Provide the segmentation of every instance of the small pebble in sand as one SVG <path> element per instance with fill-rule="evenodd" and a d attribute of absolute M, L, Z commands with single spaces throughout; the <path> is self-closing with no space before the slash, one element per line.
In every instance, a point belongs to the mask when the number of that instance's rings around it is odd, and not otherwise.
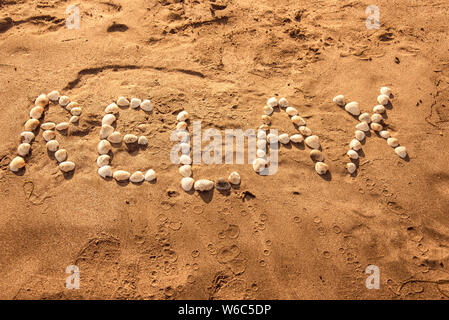
<path fill-rule="evenodd" d="M 262 119 L 263 123 L 268 125 L 271 124 L 271 117 L 267 115 L 262 115 Z"/>
<path fill-rule="evenodd" d="M 64 161 L 59 164 L 59 168 L 61 171 L 66 173 L 74 170 L 75 168 L 75 163 L 74 163 L 70 161 Z"/>
<path fill-rule="evenodd" d="M 364 122 L 368 124 L 371 122 L 371 118 L 369 113 L 362 113 L 358 118 L 358 119 L 360 122 Z"/>
<path fill-rule="evenodd" d="M 116 103 L 112 103 L 110 104 L 105 108 L 104 112 L 108 114 L 118 114 L 120 111 L 120 109 Z"/>
<path fill-rule="evenodd" d="M 123 141 L 127 144 L 131 144 L 134 143 L 138 141 L 138 137 L 135 135 L 131 134 L 127 134 L 123 137 Z"/>
<path fill-rule="evenodd" d="M 144 136 L 140 136 L 138 139 L 138 144 L 142 146 L 144 146 L 148 145 L 148 139 Z"/>
<path fill-rule="evenodd" d="M 29 114 L 30 118 L 36 119 L 40 119 L 42 117 L 44 110 L 45 109 L 41 106 L 36 106 L 31 109 Z"/>
<path fill-rule="evenodd" d="M 263 158 L 267 155 L 266 154 L 265 150 L 261 149 L 257 149 L 256 153 L 256 157 L 259 158 Z"/>
<path fill-rule="evenodd" d="M 280 143 L 284 144 L 288 144 L 290 141 L 289 135 L 285 133 L 278 136 L 280 137 L 278 139 Z"/>
<path fill-rule="evenodd" d="M 61 107 L 66 107 L 70 102 L 70 100 L 68 96 L 60 96 L 59 99 L 59 105 L 63 106 Z"/>
<path fill-rule="evenodd" d="M 362 147 L 362 145 L 359 140 L 355 139 L 354 139 L 350 141 L 349 147 L 353 150 L 357 151 L 360 150 Z"/>
<path fill-rule="evenodd" d="M 185 177 L 181 179 L 181 186 L 183 190 L 187 192 L 191 190 L 194 184 L 194 179 L 190 177 Z"/>
<path fill-rule="evenodd" d="M 117 99 L 117 105 L 120 107 L 128 107 L 130 103 L 128 99 L 122 96 Z"/>
<path fill-rule="evenodd" d="M 32 131 L 36 130 L 40 123 L 37 119 L 30 119 L 28 120 L 27 120 L 24 126 L 26 132 L 27 131 Z"/>
<path fill-rule="evenodd" d="M 179 158 L 180 164 L 186 165 L 190 165 L 192 162 L 192 161 L 189 155 L 187 155 L 183 154 L 182 156 L 181 154 L 180 160 Z"/>
<path fill-rule="evenodd" d="M 290 141 L 294 143 L 302 143 L 304 141 L 304 137 L 300 134 L 295 134 L 291 136 L 290 137 Z"/>
<path fill-rule="evenodd" d="M 382 120 L 383 122 L 383 118 L 381 114 L 375 113 L 371 115 L 371 122 L 374 123 L 380 123 Z"/>
<path fill-rule="evenodd" d="M 194 182 L 194 189 L 197 191 L 207 191 L 212 190 L 214 186 L 214 182 L 210 180 L 205 179 L 201 179 Z"/>
<path fill-rule="evenodd" d="M 25 161 L 22 157 L 18 156 L 17 156 L 10 162 L 10 166 L 9 166 L 11 171 L 16 172 L 18 171 L 25 166 Z"/>
<path fill-rule="evenodd" d="M 382 94 L 378 96 L 377 100 L 379 104 L 383 105 L 387 105 L 389 102 L 389 97 L 387 96 L 388 95 Z"/>
<path fill-rule="evenodd" d="M 272 114 L 274 110 L 273 107 L 269 106 L 264 106 L 264 114 L 269 115 L 271 115 Z"/>
<path fill-rule="evenodd" d="M 102 119 L 102 125 L 111 125 L 116 121 L 116 117 L 112 114 L 106 114 Z"/>
<path fill-rule="evenodd" d="M 218 178 L 215 184 L 215 188 L 220 191 L 226 191 L 230 189 L 231 187 L 230 183 L 225 179 L 226 178 L 221 177 L 219 178 Z"/>
<path fill-rule="evenodd" d="M 192 173 L 191 165 L 182 165 L 179 169 L 179 174 L 180 172 L 181 176 L 186 177 L 190 177 Z"/>
<path fill-rule="evenodd" d="M 177 121 L 187 121 L 185 120 L 189 119 L 189 115 L 187 111 L 181 111 L 177 116 Z"/>
<path fill-rule="evenodd" d="M 391 137 L 387 139 L 387 144 L 391 147 L 395 148 L 395 147 L 399 146 L 399 142 L 397 138 L 396 138 Z"/>
<path fill-rule="evenodd" d="M 56 135 L 55 131 L 51 130 L 45 130 L 42 134 L 43 139 L 47 142 L 56 138 Z"/>
<path fill-rule="evenodd" d="M 42 94 L 38 96 L 35 101 L 35 105 L 38 106 L 44 107 L 48 105 L 49 103 L 49 98 L 44 94 Z"/>
<path fill-rule="evenodd" d="M 132 98 L 130 103 L 130 107 L 133 109 L 134 109 L 138 108 L 141 104 L 142 103 L 141 99 L 137 98 Z"/>
<path fill-rule="evenodd" d="M 268 99 L 266 105 L 273 107 L 274 107 L 278 106 L 278 102 L 276 98 L 277 97 L 272 97 Z"/>
<path fill-rule="evenodd" d="M 28 154 L 31 149 L 31 145 L 28 143 L 23 143 L 19 145 L 17 151 L 18 155 L 24 157 Z"/>
<path fill-rule="evenodd" d="M 356 171 L 357 167 L 354 163 L 350 162 L 346 164 L 347 171 L 351 174 L 352 174 Z"/>
<path fill-rule="evenodd" d="M 70 123 L 78 123 L 79 121 L 79 116 L 72 116 L 69 120 Z"/>
<path fill-rule="evenodd" d="M 280 98 L 279 102 L 279 106 L 283 108 L 287 108 L 289 105 L 288 101 L 285 97 L 281 97 L 283 98 Z"/>
<path fill-rule="evenodd" d="M 392 92 L 392 90 L 388 87 L 381 87 L 380 92 L 380 93 L 389 97 L 391 96 Z"/>
<path fill-rule="evenodd" d="M 301 116 L 296 115 L 291 117 L 291 121 L 297 126 L 303 126 L 307 123 L 306 122 Z"/>
<path fill-rule="evenodd" d="M 296 108 L 292 107 L 287 107 L 286 109 L 286 113 L 290 116 L 292 117 L 298 115 L 298 112 Z"/>
<path fill-rule="evenodd" d="M 298 130 L 299 130 L 299 131 L 302 135 L 307 137 L 308 136 L 312 135 L 312 133 L 311 129 L 305 126 L 300 126 Z"/>
<path fill-rule="evenodd" d="M 110 151 L 112 147 L 109 141 L 105 140 L 101 140 L 98 144 L 97 146 L 97 150 L 100 155 L 106 154 Z"/>
<path fill-rule="evenodd" d="M 354 160 L 356 160 L 360 157 L 359 156 L 357 152 L 353 150 L 349 150 L 347 153 L 348 157 Z"/>
<path fill-rule="evenodd" d="M 68 123 L 70 122 L 60 122 L 62 123 L 58 123 L 55 128 L 57 129 L 55 130 L 62 131 L 67 130 L 70 124 Z"/>
<path fill-rule="evenodd" d="M 51 130 L 55 129 L 56 124 L 52 122 L 48 122 L 41 124 L 40 128 L 43 130 Z"/>
<path fill-rule="evenodd" d="M 339 106 L 343 107 L 344 105 L 345 107 L 345 99 L 344 95 L 338 95 L 333 98 L 333 102 Z"/>
<path fill-rule="evenodd" d="M 233 172 L 229 175 L 228 180 L 229 182 L 234 185 L 237 185 L 241 183 L 241 178 L 239 174 L 240 173 L 235 172 Z"/>
<path fill-rule="evenodd" d="M 385 106 L 381 105 L 375 105 L 377 106 L 373 107 L 373 112 L 378 114 L 382 114 L 386 112 L 386 110 Z"/>
<path fill-rule="evenodd" d="M 355 133 L 355 138 L 360 141 L 363 141 L 365 139 L 365 135 L 364 131 L 358 130 L 356 130 Z"/>
<path fill-rule="evenodd" d="M 126 171 L 122 170 L 118 170 L 113 173 L 113 177 L 115 180 L 120 182 L 129 180 L 130 176 L 130 173 Z"/>
<path fill-rule="evenodd" d="M 105 179 L 105 178 L 112 177 L 112 168 L 108 165 L 104 165 L 98 169 L 98 173 L 101 177 Z"/>
<path fill-rule="evenodd" d="M 51 152 L 56 152 L 59 148 L 59 144 L 57 140 L 51 140 L 47 142 L 46 145 L 47 150 Z"/>
<path fill-rule="evenodd" d="M 349 113 L 355 116 L 359 116 L 360 115 L 360 111 L 359 104 L 356 102 L 349 102 L 349 103 L 345 105 L 345 110 Z"/>
<path fill-rule="evenodd" d="M 370 126 L 373 131 L 378 132 L 382 131 L 383 130 L 383 126 L 379 123 L 371 123 Z"/>
<path fill-rule="evenodd" d="M 59 162 L 63 162 L 67 160 L 68 154 L 66 150 L 64 149 L 58 149 L 60 150 L 56 151 L 54 155 L 57 161 Z"/>
<path fill-rule="evenodd" d="M 156 173 L 153 169 L 149 169 L 145 174 L 145 180 L 150 182 L 151 181 L 155 180 L 156 178 Z"/>
<path fill-rule="evenodd" d="M 112 132 L 107 138 L 108 141 L 116 144 L 121 142 L 122 141 L 122 137 L 120 132 L 116 131 Z"/>
<path fill-rule="evenodd" d="M 129 180 L 134 183 L 139 183 L 143 181 L 144 181 L 145 177 L 142 171 L 136 171 L 130 176 Z"/>
<path fill-rule="evenodd" d="M 114 131 L 114 128 L 112 126 L 105 124 L 103 124 L 100 130 L 100 135 L 99 133 L 100 139 L 105 139 L 111 135 Z"/>
<path fill-rule="evenodd" d="M 255 172 L 259 172 L 263 170 L 265 167 L 267 163 L 267 161 L 265 159 L 261 158 L 256 158 L 255 160 L 254 158 L 252 165 Z"/>
<path fill-rule="evenodd" d="M 327 164 L 326 164 L 323 162 L 316 162 L 315 167 L 316 172 L 320 175 L 323 175 L 327 173 L 329 169 Z"/>
<path fill-rule="evenodd" d="M 30 143 L 34 140 L 35 136 L 33 132 L 28 131 L 24 131 L 20 134 L 20 138 L 21 142 L 26 143 Z"/>
<path fill-rule="evenodd" d="M 383 130 L 379 132 L 379 134 L 382 138 L 387 139 L 390 137 L 390 133 L 386 130 Z"/>
<path fill-rule="evenodd" d="M 324 161 L 324 157 L 321 151 L 316 149 L 312 150 L 311 150 L 310 154 L 310 158 L 315 162 L 320 162 Z"/>
<path fill-rule="evenodd" d="M 110 164 L 110 156 L 106 154 L 103 154 L 98 157 L 96 162 L 98 167 L 102 167 Z"/>
<path fill-rule="evenodd" d="M 306 138 L 305 139 L 305 144 L 309 147 L 313 149 L 318 149 L 320 148 L 320 144 L 319 137 L 315 135 L 313 135 Z"/>
<path fill-rule="evenodd" d="M 404 146 L 400 146 L 395 148 L 395 152 L 398 156 L 402 158 L 406 158 L 407 156 L 407 151 L 405 147 Z"/>
<path fill-rule="evenodd" d="M 71 102 L 65 106 L 65 108 L 67 111 L 71 111 L 74 108 L 78 107 L 80 105 L 76 102 Z"/>
<path fill-rule="evenodd" d="M 60 96 L 59 92 L 55 90 L 47 94 L 47 98 L 48 96 L 49 100 L 54 101 L 58 101 L 58 100 Z"/>
<path fill-rule="evenodd" d="M 140 108 L 145 111 L 147 112 L 151 112 L 153 109 L 153 108 L 152 104 L 150 100 L 143 100 L 141 104 L 140 103 Z"/>

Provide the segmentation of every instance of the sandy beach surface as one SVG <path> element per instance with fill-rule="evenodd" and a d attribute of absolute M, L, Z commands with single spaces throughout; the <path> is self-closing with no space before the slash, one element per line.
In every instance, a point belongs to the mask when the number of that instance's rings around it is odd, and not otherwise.
<path fill-rule="evenodd" d="M 441 0 L 336 0 L 304 1 L 194 0 L 81 1 L 77 4 L 80 15 L 79 29 L 67 29 L 69 1 L 0 0 L 0 292 L 1 299 L 447 299 L 449 295 L 449 174 L 448 166 L 449 90 L 449 2 Z M 305 145 L 280 147 L 278 173 L 270 176 L 257 175 L 250 164 L 193 165 L 193 179 L 217 179 L 238 171 L 242 184 L 225 196 L 216 190 L 204 194 L 183 192 L 177 165 L 170 162 L 170 135 L 176 126 L 176 115 L 184 109 L 206 129 L 258 129 L 266 100 L 271 96 L 287 98 L 319 138 L 330 173 L 325 178 L 317 174 Z M 56 137 L 76 166 L 75 173 L 63 176 L 54 157 L 48 153 L 41 132 L 36 136 L 24 170 L 17 175 L 9 170 L 9 163 L 16 155 L 19 138 L 36 96 L 56 90 L 78 102 L 83 110 L 79 123 Z M 97 174 L 96 149 L 104 108 L 120 96 L 151 99 L 154 109 L 150 115 L 134 110 L 121 110 L 116 129 L 125 134 L 145 135 L 149 142 L 147 149 L 130 151 L 124 146 L 114 149 L 113 168 L 131 171 L 155 169 L 157 182 L 119 185 L 114 181 L 105 181 Z M 364 141 L 357 173 L 350 177 L 346 170 L 348 144 L 353 138 L 357 120 L 332 102 L 332 97 L 343 93 L 348 101 L 359 101 L 361 112 L 371 112 L 382 85 L 390 87 L 394 93 L 385 123 L 391 134 L 407 148 L 409 158 L 401 160 L 390 146 L 373 132 Z M 297 133 L 286 113 L 274 113 L 272 127 L 291 134 Z M 66 267 L 74 264 L 80 269 L 80 289 L 66 289 Z M 52 104 L 45 115 L 45 121 L 67 122 L 70 113 Z M 369 264 L 379 267 L 380 288 L 368 290 L 365 284 Z M 378 29 L 366 29 L 367 6 L 377 5 L 381 22 Z"/>

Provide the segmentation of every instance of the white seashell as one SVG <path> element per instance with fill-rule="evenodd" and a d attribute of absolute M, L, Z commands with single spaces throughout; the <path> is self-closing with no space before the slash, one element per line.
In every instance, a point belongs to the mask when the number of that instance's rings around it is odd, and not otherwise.
<path fill-rule="evenodd" d="M 35 101 L 35 105 L 38 106 L 44 107 L 48 105 L 49 104 L 49 100 L 47 96 L 44 94 L 42 94 L 38 96 Z"/>
<path fill-rule="evenodd" d="M 181 111 L 177 116 L 177 121 L 186 121 L 189 117 L 189 115 L 187 111 Z"/>
<path fill-rule="evenodd" d="M 241 178 L 238 172 L 233 172 L 229 175 L 228 180 L 229 182 L 234 185 L 237 185 L 241 183 Z"/>
<path fill-rule="evenodd" d="M 406 158 L 407 156 L 407 151 L 405 147 L 404 146 L 400 146 L 395 148 L 395 152 L 398 156 L 402 158 Z"/>
<path fill-rule="evenodd" d="M 186 177 L 190 177 L 192 173 L 192 170 L 190 165 L 182 165 L 179 169 L 179 174 L 180 172 L 181 176 Z"/>
<path fill-rule="evenodd" d="M 198 191 L 207 191 L 212 190 L 214 186 L 214 182 L 210 180 L 205 179 L 201 179 L 194 182 L 194 189 Z"/>
<path fill-rule="evenodd" d="M 337 104 L 337 105 L 342 107 L 345 106 L 345 97 L 342 95 L 338 95 L 333 98 L 333 102 Z"/>
<path fill-rule="evenodd" d="M 72 116 L 69 120 L 70 123 L 75 123 L 79 122 L 79 116 Z"/>
<path fill-rule="evenodd" d="M 111 126 L 106 124 L 102 125 L 102 126 L 100 130 L 100 139 L 105 139 L 111 135 L 114 131 L 114 128 Z"/>
<path fill-rule="evenodd" d="M 28 143 L 23 143 L 18 146 L 17 152 L 20 156 L 24 157 L 28 154 L 31 149 L 31 145 Z"/>
<path fill-rule="evenodd" d="M 267 125 L 271 124 L 271 117 L 267 115 L 262 115 L 262 119 L 263 123 Z"/>
<path fill-rule="evenodd" d="M 382 131 L 380 131 L 379 134 L 382 138 L 387 139 L 390 137 L 390 133 L 388 131 L 384 130 Z"/>
<path fill-rule="evenodd" d="M 28 120 L 27 120 L 24 126 L 26 132 L 27 131 L 34 131 L 39 126 L 40 122 L 36 119 L 30 119 Z"/>
<path fill-rule="evenodd" d="M 360 122 L 366 122 L 368 125 L 371 121 L 371 118 L 369 113 L 364 113 L 360 114 L 359 118 L 358 118 Z M 366 131 L 365 129 L 364 131 Z"/>
<path fill-rule="evenodd" d="M 140 136 L 138 139 L 138 144 L 143 146 L 148 145 L 148 139 L 144 136 Z"/>
<path fill-rule="evenodd" d="M 380 93 L 389 97 L 391 96 L 392 92 L 390 88 L 386 87 L 381 87 L 380 92 Z"/>
<path fill-rule="evenodd" d="M 151 100 L 145 100 L 140 104 L 140 108 L 145 111 L 148 112 L 152 111 L 153 109 L 153 107 L 150 101 Z"/>
<path fill-rule="evenodd" d="M 274 110 L 273 107 L 269 106 L 264 106 L 264 112 L 266 115 L 270 115 L 272 114 Z"/>
<path fill-rule="evenodd" d="M 257 137 L 259 139 L 265 140 L 267 137 L 266 131 L 262 130 L 258 130 Z"/>
<path fill-rule="evenodd" d="M 70 102 L 70 100 L 68 96 L 60 96 L 59 99 L 59 103 L 62 107 L 66 107 Z"/>
<path fill-rule="evenodd" d="M 373 107 L 373 112 L 375 113 L 382 114 L 386 112 L 386 108 L 382 105 L 375 105 L 377 106 Z"/>
<path fill-rule="evenodd" d="M 278 102 L 276 98 L 277 97 L 272 97 L 268 99 L 266 104 L 269 106 L 274 107 L 278 106 Z"/>
<path fill-rule="evenodd" d="M 59 99 L 60 95 L 58 91 L 54 90 L 47 94 L 47 96 L 49 99 L 49 100 L 53 101 L 57 101 Z"/>
<path fill-rule="evenodd" d="M 156 179 L 156 174 L 154 170 L 152 169 L 151 169 L 147 171 L 145 175 L 145 180 L 148 181 L 152 181 Z"/>
<path fill-rule="evenodd" d="M 45 109 L 41 106 L 36 106 L 31 109 L 29 114 L 30 116 L 30 118 L 36 119 L 40 119 L 42 117 L 44 110 Z"/>
<path fill-rule="evenodd" d="M 256 147 L 257 145 L 257 149 L 266 149 L 267 140 L 263 139 L 259 140 L 257 140 Z"/>
<path fill-rule="evenodd" d="M 273 143 L 277 143 L 278 141 L 278 135 L 273 133 L 271 133 L 267 135 L 267 140 L 270 144 Z"/>
<path fill-rule="evenodd" d="M 64 149 L 59 149 L 61 150 L 56 151 L 54 155 L 56 159 L 59 162 L 63 162 L 67 160 L 68 154 L 66 150 Z"/>
<path fill-rule="evenodd" d="M 375 114 L 371 115 L 371 119 L 372 123 L 380 123 L 383 119 L 382 115 L 377 113 L 373 113 Z"/>
<path fill-rule="evenodd" d="M 298 115 L 298 112 L 296 108 L 292 107 L 288 107 L 286 108 L 286 112 L 289 116 L 293 116 Z"/>
<path fill-rule="evenodd" d="M 305 126 L 300 126 L 302 127 L 298 127 L 300 128 L 298 129 L 300 133 L 304 136 L 308 136 L 312 135 L 312 133 L 311 129 Z"/>
<path fill-rule="evenodd" d="M 18 171 L 25 166 L 25 161 L 22 157 L 18 156 L 17 155 L 10 163 L 10 170 L 14 172 L 16 172 Z"/>
<path fill-rule="evenodd" d="M 97 146 L 97 150 L 100 155 L 105 154 L 106 154 L 110 151 L 112 147 L 109 141 L 105 140 L 101 140 L 98 144 Z"/>
<path fill-rule="evenodd" d="M 184 154 L 182 155 L 181 156 L 179 160 L 180 164 L 189 165 L 193 162 L 192 161 L 190 157 L 190 156 Z"/>
<path fill-rule="evenodd" d="M 70 161 L 64 161 L 66 162 L 61 162 L 59 165 L 59 169 L 63 172 L 69 172 L 74 170 L 75 168 L 75 163 L 74 163 Z"/>
<path fill-rule="evenodd" d="M 396 138 L 391 137 L 387 139 L 387 144 L 391 147 L 395 148 L 395 147 L 399 146 L 399 142 L 397 138 Z"/>
<path fill-rule="evenodd" d="M 321 151 L 314 149 L 315 150 L 311 150 L 310 155 L 311 159 L 315 162 L 320 162 L 324 161 L 324 157 Z"/>
<path fill-rule="evenodd" d="M 290 140 L 289 135 L 285 133 L 278 136 L 280 137 L 278 139 L 280 143 L 284 144 L 288 144 Z"/>
<path fill-rule="evenodd" d="M 359 140 L 355 139 L 351 140 L 351 141 L 349 145 L 350 148 L 356 151 L 360 150 L 361 148 L 362 150 L 362 146 Z"/>
<path fill-rule="evenodd" d="M 257 149 L 256 153 L 256 157 L 259 158 L 263 158 L 267 155 L 266 154 L 265 150 L 261 149 Z"/>
<path fill-rule="evenodd" d="M 138 137 L 135 135 L 131 134 L 127 134 L 123 137 L 123 141 L 127 144 L 129 144 L 134 143 L 138 141 Z"/>
<path fill-rule="evenodd" d="M 41 124 L 40 128 L 43 130 L 51 130 L 55 129 L 56 124 L 52 122 L 48 122 Z"/>
<path fill-rule="evenodd" d="M 360 111 L 359 104 L 356 102 L 351 102 L 345 105 L 345 110 L 349 113 L 355 116 L 359 116 L 360 115 Z"/>
<path fill-rule="evenodd" d="M 370 126 L 372 130 L 378 132 L 382 130 L 383 130 L 383 126 L 381 124 L 377 123 L 371 123 Z"/>
<path fill-rule="evenodd" d="M 116 117 L 112 114 L 106 114 L 102 119 L 102 125 L 111 125 L 116 121 Z"/>
<path fill-rule="evenodd" d="M 370 128 L 367 122 L 361 122 L 355 126 L 356 129 L 361 131 L 365 131 L 366 132 L 370 130 Z"/>
<path fill-rule="evenodd" d="M 121 133 L 117 131 L 114 131 L 114 132 L 110 134 L 107 138 L 108 141 L 112 143 L 120 143 L 122 140 Z"/>
<path fill-rule="evenodd" d="M 49 140 L 54 140 L 56 138 L 56 134 L 55 131 L 51 130 L 45 130 L 42 134 L 43 137 L 46 142 L 51 141 Z"/>
<path fill-rule="evenodd" d="M 71 102 L 65 106 L 65 108 L 67 111 L 71 111 L 74 108 L 78 107 L 80 105 L 76 102 Z"/>
<path fill-rule="evenodd" d="M 120 111 L 120 109 L 116 103 L 112 103 L 110 104 L 105 108 L 104 112 L 107 114 L 118 114 Z"/>
<path fill-rule="evenodd" d="M 261 158 L 255 158 L 253 162 L 253 168 L 255 172 L 259 172 L 263 170 L 265 167 L 267 163 L 267 161 L 265 159 Z"/>
<path fill-rule="evenodd" d="M 110 164 L 110 156 L 106 154 L 103 154 L 98 157 L 96 162 L 98 167 L 102 167 Z"/>
<path fill-rule="evenodd" d="M 117 181 L 122 182 L 120 181 L 125 181 L 129 180 L 130 176 L 130 173 L 126 171 L 122 170 L 118 170 L 113 173 L 113 178 Z"/>
<path fill-rule="evenodd" d="M 389 101 L 389 96 L 385 95 L 386 94 L 382 94 L 378 96 L 377 100 L 379 104 L 383 105 L 387 105 Z"/>
<path fill-rule="evenodd" d="M 140 171 L 136 171 L 130 176 L 129 180 L 134 183 L 139 183 L 143 181 L 144 181 L 145 177 L 143 173 Z"/>
<path fill-rule="evenodd" d="M 67 122 L 60 122 L 62 123 L 58 123 L 55 128 L 57 129 L 55 130 L 62 131 L 68 129 L 69 125 L 69 123 Z"/>
<path fill-rule="evenodd" d="M 189 133 L 186 131 L 178 131 L 180 132 L 176 132 L 176 134 L 178 141 L 184 142 L 188 142 L 190 138 Z"/>
<path fill-rule="evenodd" d="M 57 140 L 51 140 L 46 143 L 47 150 L 51 152 L 56 152 L 58 150 L 59 146 L 59 144 Z"/>
<path fill-rule="evenodd" d="M 117 105 L 120 107 L 128 107 L 130 103 L 129 100 L 122 96 L 120 97 L 119 97 L 117 101 Z"/>
<path fill-rule="evenodd" d="M 357 168 L 357 167 L 354 163 L 350 162 L 346 164 L 347 171 L 351 174 L 355 172 Z"/>
<path fill-rule="evenodd" d="M 306 138 L 305 139 L 305 144 L 309 147 L 313 149 L 319 149 L 320 147 L 319 137 L 315 135 L 313 135 Z"/>
<path fill-rule="evenodd" d="M 315 166 L 315 170 L 318 174 L 323 175 L 327 173 L 329 169 L 327 164 L 326 164 L 322 162 L 316 162 Z"/>
<path fill-rule="evenodd" d="M 360 130 L 356 130 L 355 133 L 355 138 L 360 141 L 363 141 L 365 138 L 365 134 L 364 132 Z"/>
<path fill-rule="evenodd" d="M 104 165 L 106 166 L 103 166 L 98 169 L 98 173 L 101 177 L 105 179 L 105 178 L 112 177 L 113 174 L 112 171 L 111 167 L 108 165 Z"/>
<path fill-rule="evenodd" d="M 185 177 L 181 179 L 181 186 L 183 190 L 187 192 L 191 190 L 194 184 L 194 179 L 190 177 Z"/>
<path fill-rule="evenodd" d="M 357 152 L 353 150 L 349 150 L 347 153 L 348 157 L 352 159 L 356 160 L 360 157 L 359 156 Z"/>
<path fill-rule="evenodd" d="M 291 120 L 295 125 L 299 126 L 303 126 L 307 123 L 306 122 L 301 116 L 296 115 L 292 117 L 291 116 Z"/>
<path fill-rule="evenodd" d="M 132 98 L 130 103 L 130 107 L 133 109 L 134 109 L 138 108 L 141 104 L 142 102 L 142 100 L 137 98 Z"/>
<path fill-rule="evenodd" d="M 34 140 L 35 136 L 33 132 L 27 131 L 25 131 L 20 134 L 21 142 L 26 143 L 30 143 Z"/>
<path fill-rule="evenodd" d="M 304 141 L 304 137 L 300 134 L 295 134 L 291 136 L 290 137 L 290 141 L 292 141 L 294 143 L 302 143 Z"/>
<path fill-rule="evenodd" d="M 263 125 L 260 125 L 258 129 L 261 130 L 265 130 L 265 131 L 269 129 L 269 126 L 265 124 L 261 124 Z"/>
<path fill-rule="evenodd" d="M 285 108 L 289 106 L 288 100 L 286 98 L 282 97 L 283 98 L 280 98 L 278 105 L 283 108 Z"/>
<path fill-rule="evenodd" d="M 176 126 L 176 129 L 179 130 L 187 130 L 187 123 L 184 121 L 180 121 L 182 122 L 178 122 Z"/>

